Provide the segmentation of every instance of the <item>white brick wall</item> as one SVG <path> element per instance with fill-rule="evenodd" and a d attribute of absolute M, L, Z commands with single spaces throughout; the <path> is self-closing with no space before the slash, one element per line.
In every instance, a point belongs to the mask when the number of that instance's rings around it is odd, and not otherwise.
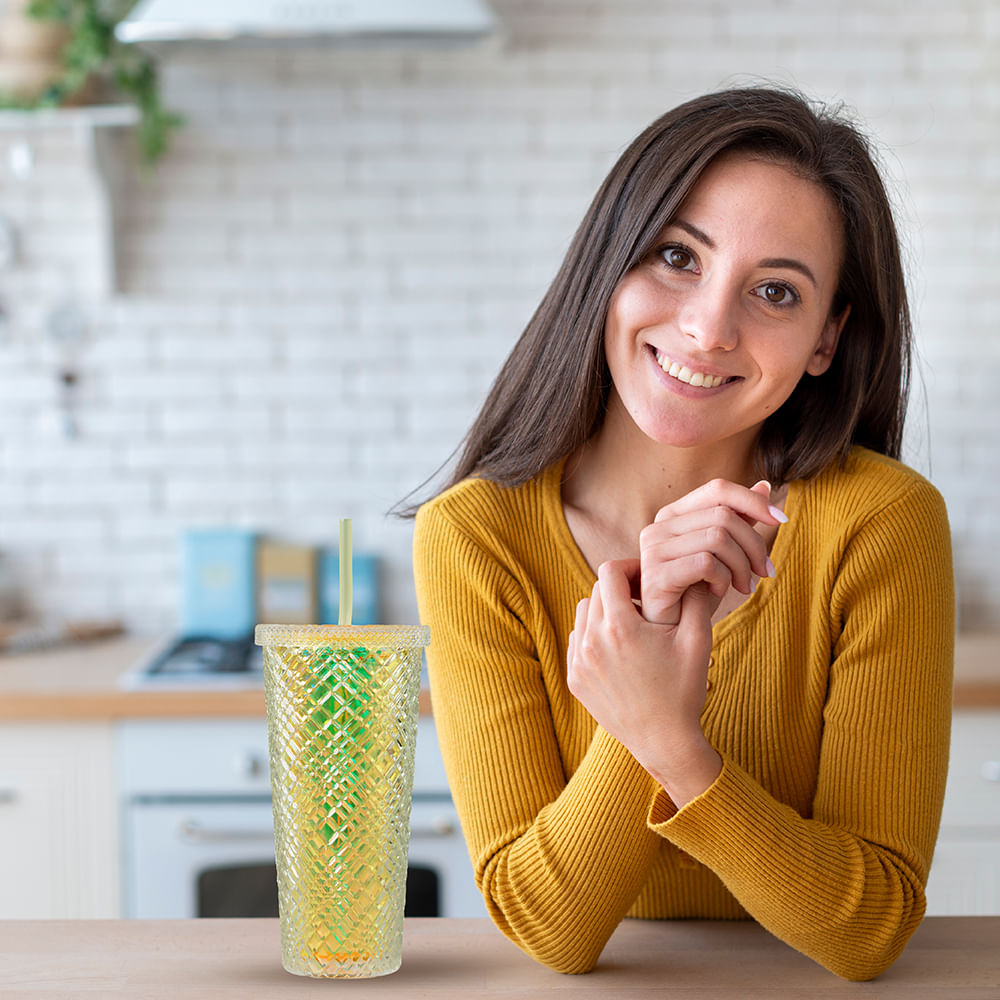
<path fill-rule="evenodd" d="M 176 619 L 178 533 L 189 524 L 236 523 L 321 544 L 335 540 L 337 516 L 354 516 L 357 547 L 380 550 L 389 564 L 386 618 L 413 621 L 409 522 L 386 521 L 383 511 L 432 473 L 458 443 L 505 354 L 536 305 L 594 189 L 623 146 L 660 111 L 702 90 L 763 79 L 794 83 L 817 97 L 851 104 L 882 143 L 908 246 L 923 383 L 912 416 L 909 460 L 936 480 L 951 506 L 964 625 L 1000 625 L 1000 591 L 991 556 L 999 547 L 1000 341 L 993 330 L 1000 296 L 995 270 L 1000 241 L 1000 14 L 989 0 L 908 0 L 846 0 L 835 6 L 807 0 L 747 0 L 689 8 L 656 0 L 494 0 L 506 35 L 475 49 L 323 49 L 175 53 L 162 64 L 167 99 L 189 122 L 155 176 L 137 174 L 129 135 L 115 142 L 128 167 L 118 200 L 122 291 L 110 301 L 96 299 L 98 200 L 80 139 L 67 129 L 32 133 L 35 171 L 21 182 L 6 169 L 8 146 L 24 136 L 0 131 L 0 210 L 22 233 L 21 261 L 0 280 L 0 550 L 12 554 L 40 612 L 120 615 L 138 629 L 169 629 Z M 46 316 L 65 301 L 76 301 L 88 324 L 82 343 L 60 346 L 46 332 Z M 78 439 L 63 436 L 55 374 L 66 364 L 78 370 Z"/>

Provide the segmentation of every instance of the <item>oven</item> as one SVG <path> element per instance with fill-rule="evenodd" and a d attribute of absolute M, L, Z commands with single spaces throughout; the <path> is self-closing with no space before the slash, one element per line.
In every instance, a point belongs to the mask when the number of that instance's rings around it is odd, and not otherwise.
<path fill-rule="evenodd" d="M 261 719 L 126 720 L 117 728 L 122 858 L 123 915 L 144 918 L 278 916 L 265 721 Z M 422 718 L 419 723 L 407 879 L 406 916 L 486 916 L 485 906 L 474 883 L 473 874 L 440 759 L 432 719 Z"/>

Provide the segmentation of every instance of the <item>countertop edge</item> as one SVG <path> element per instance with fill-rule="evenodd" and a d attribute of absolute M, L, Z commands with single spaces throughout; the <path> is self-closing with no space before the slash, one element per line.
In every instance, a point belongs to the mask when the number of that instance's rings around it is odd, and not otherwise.
<path fill-rule="evenodd" d="M 174 717 L 263 717 L 266 709 L 263 688 L 251 685 L 226 687 L 211 686 L 167 687 L 160 689 L 122 686 L 122 677 L 135 676 L 138 670 L 162 644 L 162 638 L 126 636 L 28 653 L 0 655 L 0 721 L 111 721 L 129 718 Z M 958 712 L 1000 710 L 1000 633 L 960 633 L 957 638 L 953 707 Z M 431 715 L 430 695 L 425 689 L 420 695 L 420 715 Z"/>
<path fill-rule="evenodd" d="M 116 721 L 129 718 L 200 717 L 264 718 L 265 714 L 265 699 L 263 689 L 252 688 L 231 690 L 118 691 L 49 693 L 45 692 L 21 692 L 5 693 L 0 703 L 0 722 L 95 721 Z M 429 691 L 422 689 L 419 696 L 419 716 L 431 716 L 431 705 Z"/>

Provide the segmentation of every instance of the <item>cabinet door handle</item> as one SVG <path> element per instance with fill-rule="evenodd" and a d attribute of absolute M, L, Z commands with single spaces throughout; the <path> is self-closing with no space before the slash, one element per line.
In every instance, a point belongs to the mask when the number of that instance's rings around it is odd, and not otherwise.
<path fill-rule="evenodd" d="M 266 757 L 252 751 L 246 751 L 237 755 L 234 762 L 237 773 L 241 776 L 248 779 L 259 779 L 268 777 L 268 765 Z"/>
<path fill-rule="evenodd" d="M 441 818 L 424 825 L 410 825 L 410 837 L 435 838 L 445 838 L 454 835 L 457 831 L 457 827 L 455 823 L 449 819 L 445 818 Z"/>
<path fill-rule="evenodd" d="M 0 805 L 7 805 L 14 804 L 17 800 L 18 797 L 16 788 L 0 788 Z"/>
<path fill-rule="evenodd" d="M 988 760 L 982 764 L 980 771 L 983 778 L 988 781 L 993 782 L 1000 782 L 1000 760 Z"/>
<path fill-rule="evenodd" d="M 263 841 L 273 843 L 273 831 L 269 829 L 233 829 L 205 827 L 196 820 L 185 820 L 180 823 L 177 831 L 180 839 L 186 842 L 198 844 L 215 843 L 250 842 L 258 842 Z"/>

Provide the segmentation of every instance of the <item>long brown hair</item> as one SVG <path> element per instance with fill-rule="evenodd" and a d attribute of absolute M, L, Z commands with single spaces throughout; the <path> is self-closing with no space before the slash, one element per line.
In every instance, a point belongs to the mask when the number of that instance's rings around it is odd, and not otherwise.
<path fill-rule="evenodd" d="M 548 291 L 503 366 L 468 434 L 445 488 L 473 474 L 507 486 L 520 485 L 588 440 L 602 424 L 611 384 L 604 351 L 604 326 L 611 296 L 621 278 L 651 252 L 657 238 L 710 163 L 723 152 L 736 149 L 783 163 L 827 190 L 842 216 L 844 231 L 844 257 L 833 307 L 836 314 L 851 306 L 831 367 L 821 376 L 805 376 L 788 399 L 763 425 L 756 450 L 761 474 L 776 484 L 812 476 L 859 444 L 893 457 L 899 457 L 910 370 L 910 321 L 898 239 L 889 202 L 866 139 L 852 123 L 788 90 L 752 88 L 717 92 L 684 103 L 653 122 L 626 149 L 597 192 Z"/>

